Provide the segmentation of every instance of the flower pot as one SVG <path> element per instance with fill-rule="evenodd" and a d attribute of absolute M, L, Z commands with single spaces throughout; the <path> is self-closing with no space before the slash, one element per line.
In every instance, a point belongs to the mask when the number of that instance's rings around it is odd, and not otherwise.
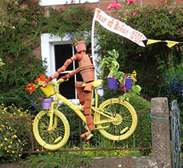
<path fill-rule="evenodd" d="M 78 41 L 74 43 L 75 49 L 76 47 L 77 52 L 86 51 L 86 46 L 85 41 L 81 40 L 82 41 Z"/>
<path fill-rule="evenodd" d="M 112 78 L 108 78 L 108 88 L 111 89 L 118 89 L 119 85 L 118 84 L 118 79 Z"/>
<path fill-rule="evenodd" d="M 42 109 L 45 110 L 49 110 L 50 107 L 53 100 L 53 98 L 46 98 L 42 100 Z"/>
<path fill-rule="evenodd" d="M 131 78 L 127 78 L 125 82 L 127 92 L 129 90 L 131 90 L 132 84 L 132 79 Z"/>
<path fill-rule="evenodd" d="M 92 66 L 88 67 L 86 67 L 81 69 L 80 72 L 81 75 L 84 81 L 85 82 L 89 82 L 94 81 L 94 67 Z"/>

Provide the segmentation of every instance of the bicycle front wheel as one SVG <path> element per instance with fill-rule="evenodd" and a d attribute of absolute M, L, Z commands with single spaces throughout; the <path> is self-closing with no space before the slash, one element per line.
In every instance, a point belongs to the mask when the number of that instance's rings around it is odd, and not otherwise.
<path fill-rule="evenodd" d="M 134 132 L 136 128 L 137 124 L 138 121 L 136 112 L 133 107 L 129 103 L 125 101 L 123 102 L 116 98 L 112 98 L 105 101 L 99 106 L 99 110 L 100 109 L 102 113 L 98 113 L 94 114 L 96 115 L 95 119 L 96 119 L 97 126 L 102 135 L 111 140 L 113 140 L 117 141 L 126 139 L 131 136 Z"/>
<path fill-rule="evenodd" d="M 53 113 L 53 121 L 51 126 L 50 123 L 50 116 L 48 111 L 47 110 L 43 110 L 42 112 L 41 110 L 35 118 L 33 124 L 33 133 L 35 137 L 35 138 L 40 145 L 49 150 L 56 150 L 60 148 L 66 144 L 70 135 L 70 127 L 68 121 L 64 115 L 65 114 L 63 114 L 57 110 L 54 110 Z"/>

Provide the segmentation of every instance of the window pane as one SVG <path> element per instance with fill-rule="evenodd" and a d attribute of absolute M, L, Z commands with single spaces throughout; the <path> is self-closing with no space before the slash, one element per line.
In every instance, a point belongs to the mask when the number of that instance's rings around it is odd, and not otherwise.
<path fill-rule="evenodd" d="M 60 84 L 59 90 L 61 94 L 62 95 L 68 99 L 75 99 L 76 98 L 75 95 L 75 88 L 74 83 L 75 83 L 74 81 L 74 77 L 72 77 L 68 80 L 70 81 L 63 82 L 65 83 Z M 61 74 L 60 74 L 58 79 L 62 76 L 67 75 L 63 73 Z"/>
<path fill-rule="evenodd" d="M 56 70 L 62 66 L 66 60 L 72 57 L 72 48 L 71 44 L 63 44 L 61 45 L 57 45 L 53 46 L 55 47 L 55 56 Z M 67 67 L 67 71 L 69 70 L 73 70 L 73 65 L 72 63 Z"/>

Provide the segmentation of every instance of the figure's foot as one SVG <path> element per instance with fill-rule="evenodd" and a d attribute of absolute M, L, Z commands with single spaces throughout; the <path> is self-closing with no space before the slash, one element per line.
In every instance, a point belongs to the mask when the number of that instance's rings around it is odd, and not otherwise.
<path fill-rule="evenodd" d="M 92 132 L 89 131 L 84 133 L 81 135 L 82 140 L 84 138 L 86 138 L 88 140 L 94 135 L 90 133 Z"/>

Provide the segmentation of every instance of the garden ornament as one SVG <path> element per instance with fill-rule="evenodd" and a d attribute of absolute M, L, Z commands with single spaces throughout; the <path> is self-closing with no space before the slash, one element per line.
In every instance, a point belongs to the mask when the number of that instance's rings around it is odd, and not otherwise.
<path fill-rule="evenodd" d="M 84 112 L 86 116 L 86 123 L 90 132 L 95 129 L 94 124 L 91 114 L 91 101 L 92 85 L 88 83 L 94 81 L 94 67 L 89 56 L 86 53 L 86 46 L 85 41 L 78 41 L 74 43 L 74 45 L 77 51 L 77 53 L 69 59 L 66 60 L 63 66 L 58 69 L 55 73 L 54 75 L 50 76 L 48 80 L 45 82 L 48 82 L 52 80 L 53 79 L 58 78 L 60 72 L 64 72 L 67 68 L 72 62 L 77 60 L 79 64 L 79 67 L 70 73 L 60 78 L 67 79 L 71 77 L 75 74 L 80 73 L 82 77 L 83 81 L 84 82 L 77 82 L 75 83 L 75 87 L 77 91 L 78 97 L 81 104 L 84 105 Z M 83 134 L 80 136 L 83 138 L 89 135 L 88 132 Z M 86 83 L 85 87 L 81 86 L 85 83 Z"/>

